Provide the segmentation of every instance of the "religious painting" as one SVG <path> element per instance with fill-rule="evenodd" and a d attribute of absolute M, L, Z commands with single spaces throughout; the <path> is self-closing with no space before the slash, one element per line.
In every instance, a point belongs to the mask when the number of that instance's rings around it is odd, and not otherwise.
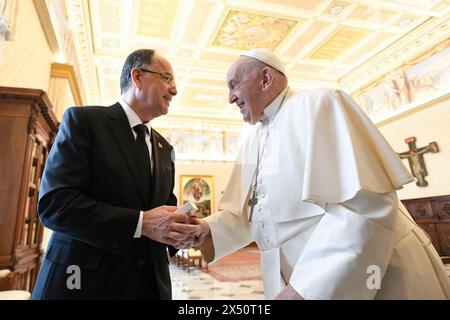
<path fill-rule="evenodd" d="M 180 205 L 184 205 L 187 201 L 191 201 L 198 207 L 197 216 L 201 218 L 211 215 L 213 208 L 214 193 L 213 190 L 213 180 L 212 176 L 182 175 L 180 183 Z"/>
<path fill-rule="evenodd" d="M 432 50 L 421 56 L 404 64 L 402 67 L 392 71 L 376 81 L 369 86 L 354 94 L 354 98 L 370 118 L 376 123 L 382 121 L 419 106 L 432 101 L 448 93 L 450 85 L 450 41 L 446 41 Z"/>
<path fill-rule="evenodd" d="M 409 82 L 405 74 L 402 69 L 397 69 L 388 74 L 377 84 L 356 98 L 356 100 L 366 113 L 375 121 L 379 120 L 389 114 L 391 114 L 400 107 L 410 103 L 410 93 Z"/>
<path fill-rule="evenodd" d="M 376 85 L 362 94 L 356 97 L 355 100 L 371 119 L 375 121 L 376 116 L 380 114 L 385 112 L 389 105 L 385 105 L 385 89 L 384 82 Z"/>
<path fill-rule="evenodd" d="M 254 48 L 267 48 L 273 50 L 286 38 L 291 31 L 299 22 L 299 20 L 284 19 L 279 17 L 263 15 L 255 13 L 235 10 L 230 10 L 222 25 L 219 30 L 217 35 L 213 41 L 213 45 L 241 50 L 250 50 Z"/>
<path fill-rule="evenodd" d="M 424 60 L 409 68 L 406 73 L 411 87 L 411 91 L 414 99 L 418 99 L 442 90 L 447 90 L 450 86 L 450 46 L 443 50 L 432 54 Z"/>

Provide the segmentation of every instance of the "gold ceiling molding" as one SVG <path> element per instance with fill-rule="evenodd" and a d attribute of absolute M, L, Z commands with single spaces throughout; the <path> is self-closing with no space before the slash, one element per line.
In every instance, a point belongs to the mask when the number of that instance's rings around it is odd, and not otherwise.
<path fill-rule="evenodd" d="M 100 21 L 100 30 L 103 32 L 120 32 L 121 22 L 121 11 L 120 0 L 110 0 L 104 1 L 99 1 L 99 13 L 101 18 Z"/>
<path fill-rule="evenodd" d="M 106 105 L 109 100 L 116 100 L 119 73 L 109 72 L 107 68 L 120 68 L 127 54 L 136 48 L 149 47 L 157 49 L 169 60 L 175 71 L 179 95 L 172 101 L 171 112 L 164 118 L 171 122 L 174 116 L 188 126 L 195 121 L 212 124 L 230 120 L 242 123 L 240 112 L 227 104 L 227 94 L 223 93 L 223 106 L 219 93 L 211 95 L 210 90 L 225 90 L 225 79 L 228 68 L 243 50 L 251 47 L 262 46 L 273 48 L 287 64 L 287 70 L 291 87 L 301 89 L 328 86 L 339 87 L 350 93 L 361 88 L 441 42 L 446 33 L 448 39 L 449 31 L 440 29 L 450 12 L 447 0 L 437 0 L 422 7 L 415 7 L 407 0 L 373 2 L 369 0 L 260 0 L 248 1 L 226 0 L 133 0 L 64 0 L 68 9 L 80 71 L 76 69 L 80 87 L 86 94 L 85 103 Z M 49 3 L 61 0 L 45 0 Z M 195 89 L 196 93 L 190 92 L 189 88 Z"/>
<path fill-rule="evenodd" d="M 321 44 L 321 46 L 309 55 L 308 58 L 315 60 L 333 61 L 342 55 L 364 38 L 364 37 L 368 35 L 369 31 L 344 26 L 337 29 L 335 31 L 330 37 Z"/>
<path fill-rule="evenodd" d="M 359 5 L 351 12 L 348 18 L 367 23 L 372 23 L 381 24 L 386 23 L 386 21 L 396 15 L 396 13 L 392 11 L 373 7 L 365 5 Z"/>
<path fill-rule="evenodd" d="M 341 16 L 350 5 L 351 7 L 351 3 L 347 1 L 333 1 L 327 8 L 324 12 L 326 14 L 334 16 Z"/>
<path fill-rule="evenodd" d="M 384 42 L 388 41 L 394 37 L 396 33 L 390 33 L 382 31 L 379 32 L 381 33 L 375 35 L 370 39 L 364 43 L 360 50 L 357 50 L 339 61 L 340 63 L 349 65 L 350 64 L 354 63 L 364 57 L 361 53 L 361 50 L 368 51 L 374 51 Z"/>
<path fill-rule="evenodd" d="M 330 28 L 331 23 L 318 20 L 310 22 L 311 23 L 307 27 L 298 37 L 293 44 L 292 43 L 285 53 L 286 56 L 294 59 L 298 57 L 301 52 L 320 36 L 321 33 Z"/>
<path fill-rule="evenodd" d="M 421 55 L 417 58 L 404 63 L 404 66 L 410 66 L 415 65 L 421 62 L 431 56 L 445 49 L 450 46 L 450 40 L 447 40 L 433 48 L 427 52 Z"/>
<path fill-rule="evenodd" d="M 52 63 L 51 68 L 51 77 L 67 79 L 69 83 L 72 93 L 74 99 L 77 105 L 83 105 L 81 96 L 81 92 L 79 87 L 73 66 L 68 64 Z"/>
<path fill-rule="evenodd" d="M 406 16 L 402 16 L 398 21 L 396 21 L 394 25 L 397 27 L 403 27 L 407 26 L 412 23 L 419 19 L 420 19 L 420 17 L 411 15 L 404 15 Z"/>
<path fill-rule="evenodd" d="M 80 90 L 79 82 L 76 75 L 81 72 L 77 68 L 81 67 L 79 63 L 79 56 L 74 52 L 75 46 L 73 35 L 69 24 L 67 7 L 66 6 L 66 1 L 52 0 L 33 0 L 34 5 L 36 10 L 43 30 L 48 44 L 53 55 L 53 59 L 57 62 L 51 65 L 51 76 L 68 79 L 69 81 L 73 96 L 77 104 L 81 104 L 85 93 Z"/>
<path fill-rule="evenodd" d="M 200 1 L 196 1 L 192 10 L 191 18 L 188 22 L 186 26 L 185 30 L 183 30 L 184 34 L 182 38 L 182 42 L 195 45 L 200 39 L 203 30 L 207 21 L 206 17 L 210 14 L 214 7 L 214 3 L 202 0 Z M 193 18 L 193 16 L 200 17 L 198 18 Z"/>
<path fill-rule="evenodd" d="M 55 57 L 59 55 L 60 51 L 60 45 L 58 42 L 57 36 L 53 27 L 48 7 L 47 8 L 46 0 L 33 0 L 34 5 L 36 9 L 38 16 L 46 38 L 49 46 L 52 52 Z"/>
<path fill-rule="evenodd" d="M 320 5 L 324 3 L 324 0 L 309 0 L 305 1 L 293 0 L 270 0 L 272 1 L 265 0 L 264 2 L 268 4 L 278 4 L 287 7 L 291 8 L 295 8 L 303 10 L 314 10 Z"/>
<path fill-rule="evenodd" d="M 438 4 L 434 7 L 433 8 L 434 11 L 442 11 L 448 8 L 449 6 L 450 8 L 450 2 L 444 3 L 446 2 L 442 2 Z"/>
<path fill-rule="evenodd" d="M 83 0 L 66 0 L 68 12 L 70 13 L 73 29 L 73 40 L 78 58 L 80 73 L 83 78 L 81 82 L 83 87 L 82 88 L 86 94 L 87 101 L 84 102 L 91 105 L 100 103 L 99 85 L 97 78 L 96 69 L 93 60 L 94 56 L 92 42 L 91 16 L 87 2 Z"/>
<path fill-rule="evenodd" d="M 159 38 L 169 40 L 171 35 L 173 25 L 179 4 L 179 0 L 140 0 L 140 11 L 138 27 L 138 34 L 143 36 Z"/>

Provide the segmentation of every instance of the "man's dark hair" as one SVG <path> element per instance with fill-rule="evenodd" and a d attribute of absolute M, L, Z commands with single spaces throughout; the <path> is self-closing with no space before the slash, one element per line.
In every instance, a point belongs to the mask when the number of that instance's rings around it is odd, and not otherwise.
<path fill-rule="evenodd" d="M 131 83 L 131 70 L 134 68 L 142 68 L 146 65 L 151 65 L 155 51 L 150 49 L 140 49 L 133 52 L 127 57 L 121 72 L 120 83 L 121 94 L 123 94 L 129 87 Z"/>

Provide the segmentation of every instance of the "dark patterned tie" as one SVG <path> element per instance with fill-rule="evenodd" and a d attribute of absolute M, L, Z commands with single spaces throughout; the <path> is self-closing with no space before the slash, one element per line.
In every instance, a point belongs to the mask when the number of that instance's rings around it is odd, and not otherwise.
<path fill-rule="evenodd" d="M 145 193 L 149 200 L 151 193 L 151 166 L 149 152 L 148 147 L 145 140 L 146 133 L 148 132 L 148 128 L 143 124 L 140 124 L 133 127 L 133 128 L 137 134 L 136 143 L 138 154 L 140 167 L 143 179 L 141 180 L 144 185 Z"/>

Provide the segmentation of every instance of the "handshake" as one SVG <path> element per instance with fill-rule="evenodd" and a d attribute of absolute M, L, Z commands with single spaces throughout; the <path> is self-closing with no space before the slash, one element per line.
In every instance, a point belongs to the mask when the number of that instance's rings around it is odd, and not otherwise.
<path fill-rule="evenodd" d="M 210 231 L 209 226 L 205 221 L 196 217 L 194 213 L 198 208 L 193 204 L 189 202 L 182 207 L 178 208 L 174 206 L 162 206 L 143 212 L 142 235 L 158 242 L 173 246 L 178 249 L 190 248 L 196 246 L 200 246 L 204 241 Z"/>

